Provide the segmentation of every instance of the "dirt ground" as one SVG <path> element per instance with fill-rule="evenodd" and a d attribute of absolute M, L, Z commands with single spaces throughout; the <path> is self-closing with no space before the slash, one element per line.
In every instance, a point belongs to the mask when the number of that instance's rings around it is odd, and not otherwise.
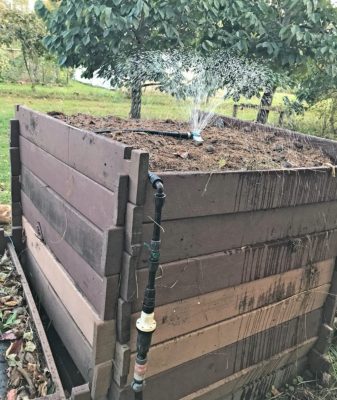
<path fill-rule="evenodd" d="M 198 146 L 190 140 L 172 138 L 139 132 L 123 132 L 123 129 L 143 128 L 162 131 L 189 132 L 191 128 L 188 123 L 169 120 L 127 120 L 111 116 L 98 117 L 82 114 L 67 116 L 61 113 L 49 113 L 54 117 L 62 120 L 73 126 L 92 131 L 107 129 L 116 130 L 110 134 L 113 139 L 149 152 L 150 156 L 150 170 L 155 171 L 209 171 L 270 169 L 300 167 L 315 167 L 330 164 L 331 160 L 318 149 L 289 138 L 282 138 L 271 133 L 259 132 L 251 132 L 246 129 L 241 131 L 230 128 L 207 127 L 202 133 L 204 143 Z"/>

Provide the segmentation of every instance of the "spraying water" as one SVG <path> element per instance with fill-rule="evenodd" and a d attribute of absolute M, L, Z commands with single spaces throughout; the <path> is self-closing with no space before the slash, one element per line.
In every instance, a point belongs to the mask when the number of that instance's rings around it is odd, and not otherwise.
<path fill-rule="evenodd" d="M 195 142 L 203 142 L 202 133 L 211 120 L 216 109 L 222 104 L 224 99 L 232 98 L 237 102 L 241 96 L 248 98 L 259 95 L 261 91 L 273 86 L 273 75 L 270 70 L 261 64 L 247 60 L 224 51 L 220 51 L 206 56 L 195 53 L 178 51 L 164 52 L 155 51 L 146 52 L 132 56 L 129 60 L 118 63 L 115 69 L 116 76 L 120 77 L 127 86 L 153 81 L 159 90 L 170 94 L 179 100 L 184 100 L 188 105 L 190 117 L 191 136 Z M 218 96 L 220 90 L 222 95 Z"/>

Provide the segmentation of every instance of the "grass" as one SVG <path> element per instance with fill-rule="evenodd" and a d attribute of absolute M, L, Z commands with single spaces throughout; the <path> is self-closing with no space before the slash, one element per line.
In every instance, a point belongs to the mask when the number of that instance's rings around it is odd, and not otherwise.
<path fill-rule="evenodd" d="M 14 115 L 14 106 L 18 103 L 43 112 L 60 111 L 69 114 L 81 112 L 96 115 L 106 115 L 111 114 L 121 117 L 127 117 L 130 106 L 130 100 L 124 91 L 113 91 L 101 88 L 96 88 L 73 81 L 67 86 L 37 86 L 33 92 L 31 85 L 6 83 L 0 83 L 1 106 L 0 113 L 0 203 L 10 203 L 8 142 L 9 134 L 8 129 L 10 120 Z M 179 102 L 170 96 L 149 89 L 144 92 L 143 98 L 142 117 L 146 119 L 165 119 L 188 120 L 190 112 L 190 104 L 186 102 Z M 301 122 L 304 132 L 314 132 L 317 126 L 317 115 L 307 113 L 305 119 Z M 233 101 L 222 101 L 219 95 L 219 106 L 215 111 L 227 115 L 232 115 Z M 251 110 L 239 110 L 238 118 L 253 120 L 257 111 Z M 280 93 L 275 94 L 274 105 L 283 105 L 282 100 L 286 93 Z M 278 118 L 277 113 L 272 113 L 270 117 L 270 123 L 276 123 Z M 260 99 L 252 99 L 251 103 L 258 104 Z"/>

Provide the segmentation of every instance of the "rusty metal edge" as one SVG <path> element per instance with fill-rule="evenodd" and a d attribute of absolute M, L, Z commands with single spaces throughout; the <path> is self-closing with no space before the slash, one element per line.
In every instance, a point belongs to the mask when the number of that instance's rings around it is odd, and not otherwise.
<path fill-rule="evenodd" d="M 8 251 L 14 265 L 17 271 L 21 277 L 21 281 L 22 285 L 25 295 L 26 301 L 28 305 L 31 316 L 33 320 L 40 339 L 41 345 L 46 362 L 54 384 L 56 389 L 54 393 L 45 397 L 37 398 L 34 400 L 44 399 L 48 399 L 61 400 L 66 399 L 58 372 L 55 363 L 48 340 L 41 321 L 40 316 L 38 311 L 31 291 L 18 257 L 13 244 L 9 241 L 7 244 Z"/>

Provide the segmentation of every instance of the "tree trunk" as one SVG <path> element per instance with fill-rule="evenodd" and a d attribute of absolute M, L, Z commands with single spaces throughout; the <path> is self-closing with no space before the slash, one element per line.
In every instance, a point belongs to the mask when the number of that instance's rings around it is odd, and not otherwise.
<path fill-rule="evenodd" d="M 269 114 L 269 110 L 264 109 L 264 107 L 271 107 L 274 95 L 276 88 L 272 88 L 274 89 L 266 90 L 261 98 L 260 109 L 258 113 L 256 121 L 263 124 L 267 123 Z"/>
<path fill-rule="evenodd" d="M 135 119 L 140 119 L 141 115 L 141 106 L 142 88 L 141 84 L 136 83 L 131 89 L 131 103 L 130 118 Z"/>

